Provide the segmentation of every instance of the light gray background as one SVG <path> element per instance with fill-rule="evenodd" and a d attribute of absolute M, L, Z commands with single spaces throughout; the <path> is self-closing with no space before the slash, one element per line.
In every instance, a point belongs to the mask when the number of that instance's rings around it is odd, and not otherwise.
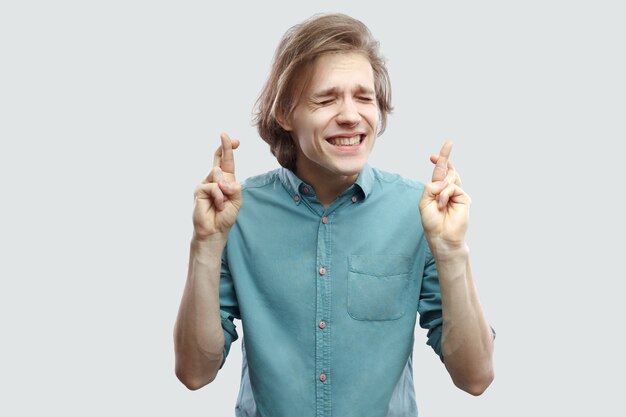
<path fill-rule="evenodd" d="M 66 415 L 233 416 L 241 358 L 238 341 L 216 382 L 197 392 L 188 392 L 173 376 L 172 330 L 186 274 L 193 187 L 207 173 L 221 130 L 243 140 L 236 157 L 240 180 L 278 165 L 251 125 L 251 108 L 266 76 L 272 54 L 284 30 L 319 11 L 343 11 L 364 21 L 380 41 L 393 83 L 395 111 L 372 156 L 373 165 L 425 182 L 432 171 L 427 155 L 437 152 L 445 139 L 456 141 L 453 157 L 473 202 L 469 239 L 475 278 L 489 320 L 498 332 L 495 356 L 496 380 L 483 397 L 474 398 L 454 388 L 438 359 L 425 344 L 425 332 L 416 330 L 415 377 L 420 416 L 482 416 L 623 415 L 624 335 L 624 176 L 620 163 L 626 137 L 625 8 L 617 1 L 425 1 L 392 5 L 381 2 L 269 2 L 220 4 L 129 0 L 101 2 L 3 2 L 0 8 L 0 230 L 1 416 Z"/>

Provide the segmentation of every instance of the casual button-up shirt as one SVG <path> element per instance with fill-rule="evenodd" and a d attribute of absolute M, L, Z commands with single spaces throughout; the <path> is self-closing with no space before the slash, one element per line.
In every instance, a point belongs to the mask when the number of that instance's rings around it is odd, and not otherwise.
<path fill-rule="evenodd" d="M 303 182 L 291 171 L 283 168 L 246 180 L 243 185 L 243 206 L 230 232 L 223 256 L 220 290 L 221 316 L 225 339 L 225 358 L 237 333 L 232 319 L 240 319 L 245 333 L 242 380 L 236 411 L 237 417 L 350 417 L 417 417 L 412 371 L 412 352 L 415 326 L 418 314 L 421 327 L 428 329 L 427 342 L 441 356 L 442 317 L 440 288 L 435 263 L 424 236 L 418 205 L 424 185 L 366 166 L 355 183 L 326 208 L 317 200 L 314 187 Z"/>

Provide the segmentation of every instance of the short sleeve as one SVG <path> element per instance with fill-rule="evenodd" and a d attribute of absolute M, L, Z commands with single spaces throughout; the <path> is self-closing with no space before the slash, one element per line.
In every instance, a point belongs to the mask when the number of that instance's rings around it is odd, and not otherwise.
<path fill-rule="evenodd" d="M 444 360 L 441 349 L 442 331 L 443 318 L 442 317 L 442 311 L 441 294 L 436 264 L 433 256 L 428 248 L 426 252 L 426 257 L 418 306 L 418 311 L 420 316 L 419 321 L 421 327 L 428 330 L 427 337 L 427 343 L 439 356 L 442 362 Z"/>
<path fill-rule="evenodd" d="M 231 344 L 238 339 L 238 334 L 234 323 L 234 319 L 240 319 L 240 314 L 234 285 L 226 256 L 226 248 L 222 256 L 221 272 L 220 277 L 220 317 L 224 335 L 224 340 L 223 361 L 220 367 L 223 365 L 230 350 Z"/>

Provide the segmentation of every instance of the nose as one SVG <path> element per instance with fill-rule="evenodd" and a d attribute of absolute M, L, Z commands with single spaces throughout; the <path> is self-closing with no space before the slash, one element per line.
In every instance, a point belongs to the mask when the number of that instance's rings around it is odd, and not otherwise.
<path fill-rule="evenodd" d="M 361 120 L 361 116 L 356 105 L 356 104 L 352 98 L 350 98 L 342 101 L 339 111 L 336 117 L 337 123 L 342 125 L 353 126 L 357 125 Z"/>

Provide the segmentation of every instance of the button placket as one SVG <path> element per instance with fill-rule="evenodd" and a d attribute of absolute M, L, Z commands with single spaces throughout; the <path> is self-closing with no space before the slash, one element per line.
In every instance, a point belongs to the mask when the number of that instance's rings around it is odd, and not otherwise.
<path fill-rule="evenodd" d="M 331 383 L 330 383 L 332 334 L 327 321 L 330 317 L 332 301 L 332 267 L 331 246 L 332 236 L 329 215 L 334 208 L 318 210 L 317 260 L 316 271 L 317 278 L 316 287 L 316 318 L 315 338 L 316 342 L 315 361 L 315 370 L 318 380 L 316 386 L 317 416 L 328 415 L 330 411 L 329 407 L 331 394 Z"/>

